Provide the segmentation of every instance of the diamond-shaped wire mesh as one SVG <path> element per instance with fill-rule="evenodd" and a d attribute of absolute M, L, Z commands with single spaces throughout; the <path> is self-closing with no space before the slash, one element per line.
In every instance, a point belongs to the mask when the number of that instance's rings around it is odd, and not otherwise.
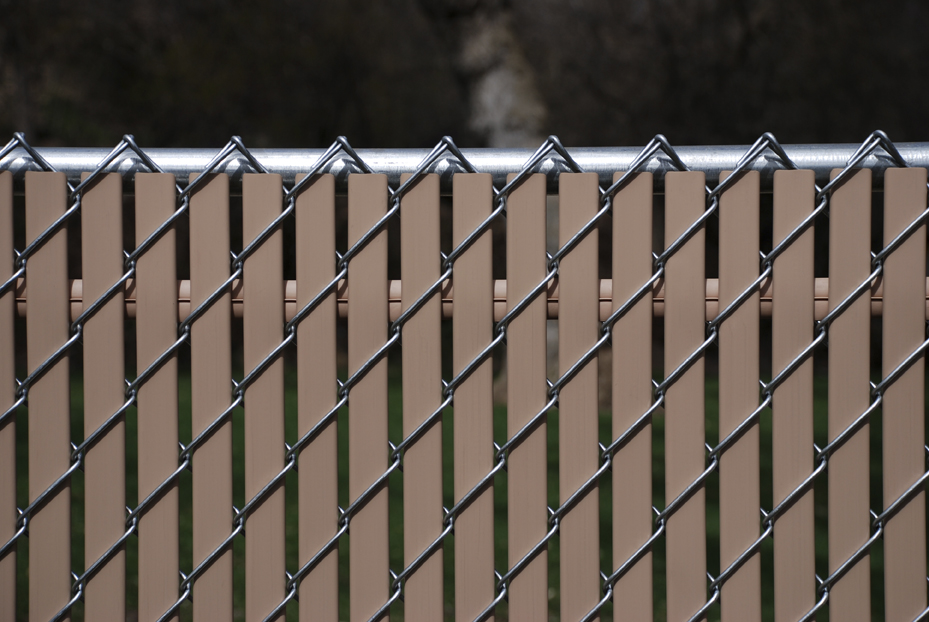
<path fill-rule="evenodd" d="M 611 469 L 616 453 L 648 424 L 664 404 L 667 392 L 719 339 L 721 326 L 774 274 L 774 261 L 809 229 L 818 215 L 828 214 L 832 193 L 870 156 L 880 149 L 895 167 L 908 165 L 892 142 L 882 132 L 873 133 L 826 186 L 816 189 L 815 209 L 761 260 L 758 277 L 706 324 L 706 336 L 700 346 L 654 386 L 652 405 L 626 430 L 600 449 L 597 470 L 558 507 L 549 508 L 548 532 L 530 551 L 497 574 L 496 595 L 476 620 L 486 620 L 507 597 L 511 582 L 558 535 L 562 521 Z M 759 158 L 765 157 L 787 170 L 798 168 L 773 136 L 766 133 L 744 153 L 731 175 L 705 192 L 705 210 L 683 233 L 654 258 L 653 274 L 603 321 L 595 345 L 548 384 L 547 403 L 520 430 L 512 431 L 504 445 L 494 446 L 493 468 L 451 508 L 444 510 L 443 529 L 436 539 L 403 568 L 390 574 L 390 596 L 371 620 L 381 619 L 403 595 L 404 584 L 452 535 L 457 516 L 506 469 L 509 456 L 558 405 L 560 393 L 609 342 L 614 326 L 664 278 L 668 262 L 719 210 L 721 195 Z M 509 307 L 495 327 L 492 340 L 461 372 L 443 383 L 441 404 L 411 433 L 389 449 L 388 469 L 344 509 L 338 508 L 338 529 L 329 541 L 285 579 L 285 597 L 265 619 L 276 619 L 297 596 L 300 583 L 348 534 L 353 517 L 402 467 L 404 452 L 416 443 L 454 402 L 456 388 L 506 343 L 508 327 L 559 277 L 560 262 L 593 233 L 604 218 L 613 214 L 613 197 L 656 158 L 666 158 L 680 172 L 689 169 L 663 136 L 658 136 L 643 149 L 614 184 L 599 188 L 599 208 L 595 216 L 548 259 L 547 273 L 523 299 Z M 352 389 L 402 341 L 404 326 L 454 278 L 454 262 L 507 213 L 507 198 L 544 162 L 555 159 L 565 171 L 584 172 L 556 137 L 550 137 L 506 183 L 495 189 L 491 215 L 448 254 L 435 259 L 441 262 L 441 276 L 390 325 L 386 342 L 338 387 L 334 407 L 294 444 L 283 448 L 284 468 L 240 508 L 234 508 L 227 538 L 180 581 L 177 601 L 160 619 L 168 620 L 193 593 L 198 577 L 244 533 L 249 516 L 296 468 L 300 454 L 349 402 Z M 449 138 L 441 140 L 403 182 L 389 189 L 389 210 L 343 254 L 335 256 L 335 277 L 285 324 L 281 343 L 233 385 L 228 406 L 186 446 L 182 445 L 176 470 L 127 513 L 125 533 L 74 579 L 70 599 L 53 619 L 61 620 L 84 595 L 87 584 L 139 529 L 140 518 L 190 465 L 200 446 L 244 402 L 245 392 L 296 339 L 297 327 L 351 276 L 350 263 L 400 212 L 401 198 L 440 161 L 453 162 L 462 172 L 479 172 Z M 83 466 L 88 450 L 136 405 L 139 388 L 190 339 L 192 325 L 243 276 L 244 262 L 295 212 L 296 198 L 316 175 L 338 160 L 346 160 L 360 173 L 376 173 L 343 138 L 339 138 L 297 182 L 283 189 L 282 212 L 233 258 L 229 277 L 179 324 L 177 340 L 132 380 L 126 380 L 125 403 L 72 450 L 69 468 L 18 514 L 14 536 L 0 547 L 0 558 L 13 549 L 49 497 L 69 482 L 72 474 Z M 602 576 L 602 598 L 583 619 L 592 621 L 612 598 L 615 584 L 642 560 L 666 531 L 669 519 L 692 499 L 719 467 L 722 456 L 742 439 L 774 401 L 774 392 L 828 340 L 830 326 L 881 278 L 885 260 L 927 221 L 927 209 L 879 252 L 872 255 L 871 274 L 815 324 L 815 338 L 781 371 L 762 387 L 759 403 L 734 430 L 708 449 L 704 471 L 662 509 L 656 508 L 654 531 L 628 559 L 615 561 L 611 574 Z M 15 401 L 0 414 L 0 424 L 27 402 L 31 386 L 81 341 L 83 328 L 90 319 L 136 275 L 136 263 L 190 208 L 190 199 L 205 178 L 232 157 L 243 157 L 254 172 L 271 173 L 235 136 L 186 187 L 176 186 L 176 212 L 126 256 L 123 276 L 84 309 L 71 325 L 69 339 L 17 384 Z M 885 392 L 927 351 L 929 338 L 871 389 L 871 405 L 823 448 L 816 448 L 815 469 L 797 488 L 763 516 L 757 540 L 709 582 L 706 602 L 690 619 L 701 620 L 720 597 L 722 587 L 772 536 L 775 524 L 828 468 L 829 460 L 880 408 Z M 70 208 L 15 257 L 12 275 L 0 285 L 0 297 L 11 291 L 25 274 L 28 258 L 80 211 L 83 192 L 115 162 L 131 153 L 143 168 L 156 173 L 162 169 L 127 135 L 79 185 L 69 185 Z M 802 619 L 809 620 L 828 602 L 831 590 L 881 537 L 889 520 L 920 493 L 929 474 L 928 470 L 901 495 L 873 517 L 871 536 L 856 552 L 819 583 L 817 604 Z M 19 133 L 0 152 L 0 163 L 16 149 L 22 149 L 38 169 L 55 170 Z"/>

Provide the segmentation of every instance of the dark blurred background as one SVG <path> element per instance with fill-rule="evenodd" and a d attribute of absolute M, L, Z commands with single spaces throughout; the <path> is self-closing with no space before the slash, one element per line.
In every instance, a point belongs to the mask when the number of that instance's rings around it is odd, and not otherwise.
<path fill-rule="evenodd" d="M 640 145 L 660 131 L 675 144 L 743 144 L 770 130 L 783 142 L 858 142 L 876 127 L 886 130 L 895 141 L 925 140 L 924 113 L 927 97 L 929 3 L 921 0 L 870 2 L 835 0 L 355 0 L 325 3 L 290 0 L 255 4 L 225 0 L 0 1 L 0 137 L 22 130 L 35 145 L 113 146 L 123 133 L 134 133 L 142 146 L 217 147 L 237 133 L 251 146 L 323 147 L 341 133 L 361 147 L 430 147 L 445 133 L 465 147 L 535 146 L 548 134 L 558 134 L 567 146 Z"/>

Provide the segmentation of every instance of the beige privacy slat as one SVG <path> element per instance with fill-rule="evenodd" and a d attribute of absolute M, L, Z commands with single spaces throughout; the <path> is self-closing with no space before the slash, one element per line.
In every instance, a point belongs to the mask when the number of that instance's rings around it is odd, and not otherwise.
<path fill-rule="evenodd" d="M 756 291 L 719 327 L 719 439 L 725 438 L 758 407 L 759 350 L 759 296 Z M 756 170 L 741 175 L 720 197 L 719 222 L 719 310 L 724 309 L 758 278 L 760 202 L 759 174 Z M 759 536 L 760 478 L 759 451 L 759 429 L 756 423 L 720 457 L 720 557 L 722 570 L 733 563 Z M 754 554 L 725 584 L 721 592 L 721 619 L 747 622 L 761 621 L 761 554 Z M 732 173 L 723 171 L 721 181 Z"/>
<path fill-rule="evenodd" d="M 829 573 L 833 572 L 863 545 L 870 535 L 869 492 L 869 425 L 865 424 L 854 436 L 831 456 L 828 469 Z M 828 437 L 830 442 L 869 407 L 869 370 L 870 320 L 866 294 L 853 303 L 830 327 L 828 358 Z M 830 279 L 829 305 L 832 310 L 870 274 L 870 226 L 871 170 L 854 171 L 834 192 L 831 199 L 829 225 L 830 229 L 829 258 Z M 851 622 L 870 619 L 870 557 L 866 555 L 830 590 L 830 619 Z M 833 170 L 832 178 L 840 171 Z"/>
<path fill-rule="evenodd" d="M 337 424 L 333 419 L 305 448 L 299 458 L 298 508 L 299 516 L 299 566 L 306 564 L 337 532 Z M 297 354 L 298 437 L 305 436 L 336 403 L 336 296 L 329 295 L 297 328 L 298 345 Z M 297 303 L 302 310 L 335 276 L 335 196 L 333 175 L 317 176 L 296 199 L 296 225 Z M 329 553 L 306 577 L 300 585 L 300 621 L 336 622 L 338 618 L 338 548 Z"/>
<path fill-rule="evenodd" d="M 547 497 L 546 424 L 543 420 L 510 454 L 508 461 L 508 559 L 511 568 L 546 535 L 548 524 Z M 547 401 L 546 362 L 546 307 L 543 293 L 510 323 L 507 332 L 507 427 L 509 436 L 513 436 L 543 408 Z M 545 175 L 533 173 L 509 195 L 507 202 L 507 308 L 511 309 L 542 281 L 547 273 L 545 240 L 546 202 Z M 512 580 L 509 590 L 509 619 L 514 622 L 545 620 L 548 614 L 547 551 L 543 551 Z"/>
<path fill-rule="evenodd" d="M 813 338 L 814 288 L 814 232 L 811 227 L 796 240 L 774 261 L 773 286 L 778 292 L 773 304 L 772 319 L 772 377 L 777 375 L 807 347 Z M 809 476 L 813 469 L 813 359 L 808 359 L 774 391 L 772 410 L 773 500 L 775 507 Z M 815 592 L 815 559 L 813 490 L 809 490 L 776 521 L 774 529 L 774 614 L 776 622 L 794 622 L 813 607 Z M 813 211 L 815 191 L 813 170 L 798 171 L 775 171 L 773 185 L 773 242 L 775 247 Z"/>
<path fill-rule="evenodd" d="M 243 321 L 244 339 L 244 370 L 248 373 L 279 345 L 283 337 L 283 234 L 279 227 L 245 260 L 243 277 L 245 304 Z M 250 500 L 281 471 L 284 465 L 284 361 L 279 356 L 245 391 L 244 433 L 245 437 L 245 499 Z M 248 536 L 245 541 L 246 553 L 246 621 L 262 621 L 277 605 L 285 594 L 284 488 L 280 485 L 269 493 L 248 517 Z M 243 179 L 243 240 L 247 243 L 254 239 L 280 214 L 282 207 L 282 180 L 280 174 L 244 174 Z"/>
<path fill-rule="evenodd" d="M 89 566 L 123 535 L 125 525 L 125 422 L 121 420 L 112 425 L 88 450 L 84 460 L 85 488 L 85 563 Z M 84 379 L 84 437 L 89 436 L 120 408 L 125 398 L 123 339 L 123 292 L 118 292 L 86 322 L 83 331 Z M 110 173 L 99 177 L 83 194 L 81 212 L 82 244 L 82 264 L 84 295 L 89 305 L 105 293 L 123 275 L 122 210 L 122 182 L 120 174 Z M 85 615 L 92 620 L 120 620 L 125 618 L 125 552 L 121 551 L 108 561 L 88 583 L 85 593 Z"/>
<path fill-rule="evenodd" d="M 886 507 L 912 486 L 923 473 L 925 466 L 925 401 L 924 360 L 921 356 L 883 395 L 883 502 Z M 926 230 L 924 224 L 884 262 L 883 368 L 883 376 L 887 375 L 924 341 L 925 335 L 925 303 L 923 290 L 926 274 Z M 886 620 L 892 622 L 913 620 L 926 606 L 926 508 L 922 491 L 888 522 L 884 535 L 885 592 Z M 884 244 L 889 243 L 926 208 L 926 168 L 890 169 L 885 173 Z"/>
<path fill-rule="evenodd" d="M 138 419 L 138 499 L 144 499 L 176 469 L 178 446 L 178 396 L 177 357 L 172 355 L 140 388 L 137 397 Z M 136 261 L 136 311 L 137 369 L 141 372 L 154 362 L 177 338 L 177 312 L 172 300 L 176 284 L 176 238 L 173 226 Z M 141 517 L 139 529 L 139 620 L 156 620 L 176 601 L 179 561 L 178 540 L 178 490 L 176 482 L 170 486 Z M 135 239 L 142 242 L 171 216 L 175 208 L 175 177 L 169 174 L 137 173 L 135 177 Z"/>
<path fill-rule="evenodd" d="M 598 360 L 595 356 L 559 393 L 559 502 L 563 503 L 595 473 L 599 465 L 598 426 Z M 563 374 L 592 347 L 599 337 L 599 312 L 598 241 L 595 230 L 560 261 L 559 371 Z M 599 525 L 599 491 L 596 487 L 561 519 L 560 534 L 561 620 L 579 620 L 598 602 L 600 594 Z M 567 243 L 597 212 L 599 196 L 598 179 L 595 173 L 572 174 L 562 173 L 559 178 L 559 221 L 561 246 Z"/>
<path fill-rule="evenodd" d="M 442 492 L 442 423 L 438 421 L 404 452 L 404 565 L 409 566 L 443 530 Z M 402 364 L 403 368 L 403 436 L 407 437 L 436 410 L 442 401 L 441 354 L 441 312 L 440 295 L 436 294 L 403 326 Z M 404 284 L 402 303 L 405 311 L 438 279 L 440 272 L 439 179 L 434 173 L 422 177 L 403 197 L 401 203 L 401 274 Z M 440 547 L 405 583 L 404 619 L 411 622 L 443 619 L 443 553 Z M 410 177 L 403 174 L 401 184 Z"/>
<path fill-rule="evenodd" d="M 14 535 L 17 516 L 16 507 L 16 435 L 15 414 L 11 414 L 0 425 L 0 547 Z M 14 334 L 14 292 L 12 288 L 0 297 L 0 413 L 5 412 L 15 401 Z M 12 175 L 9 171 L 0 172 L 0 259 L 0 283 L 5 282 L 13 273 L 13 208 Z M 15 620 L 16 600 L 16 547 L 0 559 L 0 620 Z"/>
<path fill-rule="evenodd" d="M 615 440 L 628 430 L 648 409 L 652 402 L 652 299 L 646 294 L 612 328 L 612 435 Z M 652 501 L 652 427 L 649 422 L 615 454 L 612 467 L 613 570 L 630 558 L 651 535 L 653 522 Z M 639 173 L 613 197 L 613 255 L 612 259 L 613 295 L 611 310 L 616 310 L 652 276 L 652 199 L 653 177 L 651 173 Z M 652 555 L 650 551 L 614 586 L 614 611 L 621 611 L 628 619 L 649 622 L 652 618 Z M 615 173 L 614 182 L 623 174 Z"/>
<path fill-rule="evenodd" d="M 29 568 L 32 579 L 29 583 L 29 618 L 31 622 L 46 622 L 68 602 L 70 595 L 70 483 L 66 483 L 31 517 L 30 524 Z M 66 471 L 70 463 L 69 362 L 66 355 L 31 386 L 29 394 L 29 501 L 33 500 Z M 26 277 L 31 282 L 30 293 L 33 304 L 29 307 L 27 319 L 27 364 L 30 371 L 34 370 L 63 344 L 69 337 L 67 262 L 67 232 L 62 227 L 28 258 Z M 28 245 L 66 211 L 67 189 L 64 173 L 30 172 L 25 173 L 26 197 L 26 239 Z"/>
<path fill-rule="evenodd" d="M 493 488 L 488 486 L 455 519 L 455 619 L 461 622 L 471 622 L 494 597 L 494 555 Z M 453 363 L 456 376 L 491 342 L 493 322 L 492 233 L 488 229 L 455 261 L 453 279 L 459 302 L 453 318 Z M 489 357 L 454 391 L 454 492 L 456 503 L 492 469 L 493 417 L 492 385 L 493 362 Z M 492 203 L 492 179 L 490 174 L 455 174 L 453 178 L 453 245 L 458 246 L 490 214 Z"/>
<path fill-rule="evenodd" d="M 665 278 L 665 374 L 670 374 L 704 341 L 704 254 L 705 230 L 701 228 L 668 260 Z M 666 392 L 665 405 L 665 497 L 668 504 L 700 475 L 705 466 L 704 387 L 704 362 L 702 357 Z M 687 620 L 704 604 L 706 597 L 706 542 L 705 491 L 701 488 L 669 519 L 667 530 L 667 618 L 669 622 Z M 701 172 L 670 172 L 665 177 L 665 246 L 669 246 L 701 216 L 705 206 L 705 175 Z"/>
<path fill-rule="evenodd" d="M 348 354 L 349 376 L 358 370 L 387 340 L 387 232 L 382 229 L 349 263 L 348 282 L 349 296 L 360 303 L 350 309 L 348 320 Z M 389 450 L 387 431 L 387 360 L 382 358 L 351 390 L 349 408 L 349 501 L 353 502 L 385 472 Z M 387 491 L 385 485 L 352 517 L 350 551 L 350 619 L 354 622 L 366 621 L 387 601 L 389 582 Z M 353 174 L 348 177 L 348 242 L 350 246 L 360 239 L 387 211 L 387 176 L 382 174 Z"/>
<path fill-rule="evenodd" d="M 192 432 L 194 438 L 225 411 L 231 401 L 231 309 L 229 293 L 225 293 L 192 325 L 191 344 L 191 378 Z M 232 420 L 226 419 L 194 454 L 192 474 L 193 504 L 193 561 L 195 568 L 230 534 L 232 510 Z M 228 278 L 230 273 L 229 222 L 229 180 L 226 174 L 216 174 L 197 189 L 190 199 L 190 250 L 191 304 L 194 309 Z M 232 551 L 230 547 L 196 580 L 193 613 L 195 622 L 232 619 Z"/>

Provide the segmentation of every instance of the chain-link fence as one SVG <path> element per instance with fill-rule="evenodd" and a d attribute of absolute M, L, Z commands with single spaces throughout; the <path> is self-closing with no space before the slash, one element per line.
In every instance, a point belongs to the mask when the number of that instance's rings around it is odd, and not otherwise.
<path fill-rule="evenodd" d="M 100 160 L 92 151 L 35 149 L 17 134 L 0 156 L 0 257 L 0 369 L 0 568 L 0 618 L 16 617 L 17 554 L 28 534 L 28 619 L 68 619 L 79 602 L 86 620 L 126 617 L 127 541 L 138 535 L 138 619 L 175 620 L 191 606 L 193 619 L 327 619 L 378 620 L 392 614 L 418 620 L 546 619 L 551 594 L 548 552 L 558 549 L 559 618 L 759 619 L 773 601 L 774 620 L 812 619 L 827 606 L 831 619 L 870 618 L 872 593 L 881 593 L 888 621 L 926 617 L 924 354 L 926 347 L 926 145 L 896 145 L 877 131 L 856 149 L 832 146 L 784 148 L 768 133 L 749 148 L 675 149 L 660 135 L 640 150 L 568 150 L 552 137 L 526 159 L 517 152 L 463 152 L 447 137 L 429 152 L 357 152 L 342 137 L 321 154 L 250 151 L 237 136 L 206 161 L 201 152 L 142 150 L 129 135 Z M 814 444 L 814 353 L 827 349 L 827 442 Z M 79 343 L 83 347 L 83 433 L 71 442 L 69 361 Z M 72 480 L 82 470 L 84 570 L 71 574 Z M 190 440 L 180 444 L 178 357 L 190 347 Z M 881 510 L 871 510 L 869 428 L 873 416 L 882 440 Z M 137 415 L 137 505 L 127 506 L 126 417 Z M 81 280 L 68 281 L 67 224 L 81 219 Z M 828 227 L 828 281 L 816 279 L 813 225 Z M 493 410 L 493 359 L 506 351 L 506 409 Z M 388 281 L 388 226 L 400 219 L 400 280 Z M 546 253 L 546 196 L 558 194 L 558 250 Z M 176 231 L 185 218 L 189 229 L 189 279 L 178 280 Z M 240 251 L 231 253 L 230 184 L 242 193 Z M 492 229 L 505 228 L 505 283 L 493 281 Z M 558 318 L 558 376 L 547 378 L 546 321 Z M 871 189 L 883 190 L 883 240 L 872 253 Z M 706 279 L 707 229 L 718 215 L 718 279 Z M 598 360 L 609 352 L 611 408 L 599 413 Z M 653 319 L 662 315 L 664 373 L 652 380 Z M 28 480 L 17 469 L 16 423 L 28 417 Z M 135 248 L 123 249 L 124 192 L 134 194 Z M 296 280 L 285 283 L 283 227 L 294 227 Z M 872 383 L 871 314 L 882 316 L 880 374 Z M 452 246 L 441 252 L 441 195 L 451 195 Z M 347 247 L 337 253 L 337 194 L 347 194 Z M 709 407 L 707 357 L 718 358 L 718 415 Z M 762 190 L 773 195 L 771 241 L 761 241 Z M 762 454 L 771 457 L 772 506 L 762 512 Z M 125 361 L 125 312 L 135 319 L 136 362 Z M 244 612 L 233 612 L 233 574 L 244 566 Z M 718 523 L 718 571 L 710 575 L 708 521 Z M 611 240 L 610 279 L 600 279 L 599 236 Z M 180 491 L 190 470 L 191 522 L 179 521 Z M 347 315 L 347 369 L 339 372 L 339 315 Z M 880 542 L 884 585 L 871 585 L 870 554 Z M 816 570 L 816 532 L 829 541 L 825 578 Z M 244 471 L 245 505 L 233 506 L 233 470 Z M 814 487 L 828 489 L 826 518 L 814 516 Z M 192 568 L 178 577 L 183 539 L 192 540 Z M 402 513 L 389 510 L 388 489 L 403 484 Z M 233 349 L 241 347 L 244 373 L 231 387 Z M 285 419 L 296 412 L 296 442 L 285 443 Z M 391 567 L 389 547 L 402 537 L 402 565 Z M 244 465 L 233 460 L 233 433 L 244 439 Z M 442 379 L 443 349 L 451 342 L 453 372 Z M 762 346 L 761 316 L 771 317 L 770 351 Z M 232 315 L 242 316 L 242 346 L 233 343 Z M 773 580 L 761 579 L 764 555 L 773 556 Z M 13 335 L 16 313 L 25 317 L 25 339 Z M 14 250 L 14 222 L 23 225 L 25 244 Z M 23 188 L 24 215 L 14 215 L 14 195 Z M 388 370 L 388 355 L 401 349 L 397 375 Z M 339 506 L 339 487 L 347 469 L 347 505 Z M 549 470 L 557 477 L 558 502 L 551 504 Z M 391 443 L 388 423 L 395 419 L 403 432 Z M 494 436 L 494 420 L 506 420 L 505 438 Z M 27 372 L 14 382 L 17 354 Z M 285 373 L 294 373 L 296 390 L 285 389 Z M 559 429 L 549 448 L 548 419 Z M 773 432 L 760 434 L 768 411 Z M 601 419 L 613 430 L 602 440 Z M 244 556 L 231 553 L 244 538 Z"/>

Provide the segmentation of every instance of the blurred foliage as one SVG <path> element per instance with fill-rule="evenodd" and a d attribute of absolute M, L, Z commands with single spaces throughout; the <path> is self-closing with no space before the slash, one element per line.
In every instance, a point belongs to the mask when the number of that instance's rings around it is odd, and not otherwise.
<path fill-rule="evenodd" d="M 784 143 L 860 141 L 879 127 L 897 141 L 926 140 L 920 113 L 928 92 L 924 76 L 929 66 L 927 40 L 923 33 L 929 18 L 929 3 L 913 0 L 893 0 L 878 3 L 841 0 L 584 0 L 568 3 L 552 0 L 514 3 L 518 23 L 545 100 L 551 111 L 547 132 L 557 133 L 566 144 L 642 144 L 657 132 L 665 133 L 675 144 L 749 144 L 765 131 L 773 131 Z"/>
<path fill-rule="evenodd" d="M 461 128 L 466 111 L 447 49 L 421 12 L 410 2 L 366 2 L 322 3 L 287 1 L 259 4 L 211 0 L 193 3 L 174 0 L 125 3 L 109 0 L 87 3 L 41 0 L 28 3 L 1 2 L 0 34 L 0 136 L 21 129 L 34 143 L 91 146 L 113 145 L 122 133 L 134 133 L 143 145 L 201 147 L 223 144 L 231 134 L 241 134 L 252 146 L 303 147 L 327 144 L 341 132 L 360 145 L 420 146 L 435 143 L 435 137 Z"/>
<path fill-rule="evenodd" d="M 462 37 L 480 37 L 480 24 L 504 19 L 532 73 L 545 115 L 542 133 L 557 133 L 567 145 L 636 145 L 662 131 L 676 144 L 747 143 L 768 129 L 785 142 L 857 142 L 878 126 L 896 140 L 921 140 L 929 54 L 925 34 L 929 5 L 921 0 L 893 0 L 877 3 L 825 0 L 421 0 L 250 3 L 225 0 L 160 0 L 73 2 L 0 0 L 0 137 L 21 130 L 39 145 L 110 146 L 124 133 L 134 133 L 145 146 L 214 146 L 239 133 L 253 146 L 310 147 L 328 145 L 337 134 L 346 134 L 357 146 L 428 147 L 446 133 L 465 146 L 484 146 L 488 139 L 469 121 L 478 72 L 462 60 Z"/>

